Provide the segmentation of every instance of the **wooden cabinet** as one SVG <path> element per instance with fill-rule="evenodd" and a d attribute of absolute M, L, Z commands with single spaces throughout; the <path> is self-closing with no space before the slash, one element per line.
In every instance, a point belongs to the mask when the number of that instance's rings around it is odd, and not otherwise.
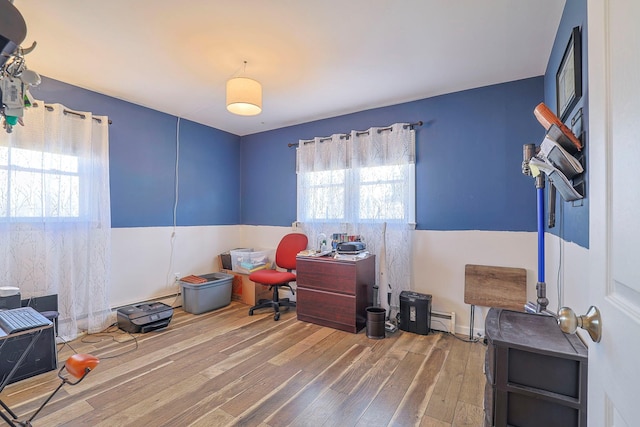
<path fill-rule="evenodd" d="M 356 261 L 336 260 L 330 257 L 298 257 L 296 270 L 297 280 L 297 319 L 354 333 L 364 328 L 366 323 L 366 307 L 371 306 L 373 299 L 373 286 L 375 282 L 375 256 L 371 255 Z"/>
<path fill-rule="evenodd" d="M 577 336 L 565 334 L 559 329 L 555 317 L 491 308 L 486 316 L 485 331 L 488 343 L 485 364 L 486 382 L 484 407 L 485 411 L 485 426 L 551 427 L 556 426 L 572 426 L 587 427 L 587 348 Z"/>

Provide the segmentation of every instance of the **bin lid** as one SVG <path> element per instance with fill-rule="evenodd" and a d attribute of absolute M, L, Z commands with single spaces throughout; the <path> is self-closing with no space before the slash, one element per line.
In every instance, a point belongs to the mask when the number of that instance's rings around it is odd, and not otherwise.
<path fill-rule="evenodd" d="M 402 291 L 400 295 L 400 298 L 404 299 L 408 299 L 409 301 L 422 300 L 431 300 L 432 296 L 429 294 L 422 294 L 410 291 Z"/>
<path fill-rule="evenodd" d="M 215 286 L 223 285 L 227 283 L 231 283 L 233 279 L 234 275 L 218 272 L 213 273 L 197 276 L 206 280 L 206 282 L 200 283 L 192 283 L 180 281 L 180 285 L 185 288 L 190 289 L 197 289 Z"/>

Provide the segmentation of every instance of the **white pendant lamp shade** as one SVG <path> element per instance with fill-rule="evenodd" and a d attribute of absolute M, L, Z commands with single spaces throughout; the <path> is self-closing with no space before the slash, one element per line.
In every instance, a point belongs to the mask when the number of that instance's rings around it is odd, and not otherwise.
<path fill-rule="evenodd" d="M 260 83 L 252 79 L 244 77 L 236 77 L 228 80 L 226 87 L 226 100 L 227 110 L 235 114 L 246 116 L 258 115 L 262 110 L 262 89 Z"/>

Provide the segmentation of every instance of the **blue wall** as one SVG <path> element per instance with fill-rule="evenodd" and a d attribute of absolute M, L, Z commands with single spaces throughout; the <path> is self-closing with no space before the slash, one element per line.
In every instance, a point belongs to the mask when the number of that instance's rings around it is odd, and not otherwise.
<path fill-rule="evenodd" d="M 242 224 L 287 226 L 296 219 L 295 149 L 286 146 L 299 140 L 402 122 L 424 121 L 424 126 L 416 128 L 417 158 L 416 171 L 417 209 L 416 216 L 418 229 L 441 230 L 481 230 L 536 231 L 536 194 L 533 179 L 521 174 L 522 144 L 540 142 L 545 132 L 533 115 L 533 108 L 543 100 L 544 88 L 543 77 L 538 77 L 460 92 L 289 127 L 242 137 Z"/>
<path fill-rule="evenodd" d="M 571 0 L 566 3 L 545 74 L 544 101 L 557 115 L 556 106 L 556 74 L 570 38 L 572 29 L 577 26 L 581 28 L 582 48 L 582 91 L 583 95 L 565 121 L 566 125 L 571 127 L 571 118 L 575 116 L 581 107 L 583 112 L 583 118 L 572 127 L 577 136 L 584 130 L 583 139 L 583 150 L 585 170 L 584 174 L 585 184 L 588 191 L 588 171 L 586 167 L 588 155 L 588 135 L 586 131 L 588 122 L 588 67 L 587 48 L 588 44 L 587 35 L 587 0 Z M 589 248 L 589 196 L 587 191 L 586 196 L 582 201 L 574 202 L 564 202 L 557 194 L 556 203 L 556 227 L 546 230 L 568 241 L 572 241 L 585 248 Z"/>
<path fill-rule="evenodd" d="M 289 226 L 296 218 L 295 149 L 286 145 L 299 140 L 402 122 L 424 121 L 424 126 L 417 127 L 416 202 L 417 229 L 447 230 L 536 231 L 534 180 L 521 174 L 522 144 L 539 143 L 545 132 L 535 119 L 533 109 L 544 97 L 544 79 L 537 77 L 425 99 L 241 137 L 184 120 L 180 121 L 179 199 L 177 221 L 178 226 L 239 224 Z M 110 155 L 112 227 L 172 226 L 177 118 L 172 116 L 46 78 L 33 92 L 34 96 L 47 102 L 59 102 L 73 109 L 107 115 L 114 121 L 110 128 Z"/>
<path fill-rule="evenodd" d="M 43 77 L 43 83 L 32 91 L 34 98 L 53 103 L 60 103 L 74 110 L 90 111 L 98 115 L 108 115 L 113 122 L 110 126 L 110 175 L 112 227 L 144 227 L 173 225 L 173 209 L 175 198 L 175 172 L 177 137 L 177 118 L 163 113 Z M 240 138 L 235 135 L 185 120 L 180 120 L 179 145 L 179 200 L 176 218 L 178 226 L 236 224 L 240 222 Z"/>

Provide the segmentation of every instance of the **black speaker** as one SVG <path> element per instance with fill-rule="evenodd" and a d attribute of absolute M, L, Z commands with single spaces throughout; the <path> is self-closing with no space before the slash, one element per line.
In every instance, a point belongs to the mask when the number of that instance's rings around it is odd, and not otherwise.
<path fill-rule="evenodd" d="M 5 310 L 11 309 L 18 308 L 21 306 L 21 300 L 20 293 L 17 293 L 17 294 L 9 296 L 4 297 L 0 297 L 0 309 Z"/>
<path fill-rule="evenodd" d="M 42 331 L 24 360 L 9 382 L 11 383 L 57 369 L 57 354 L 55 344 L 54 328 L 52 327 Z M 0 371 L 2 374 L 2 379 L 9 373 L 29 344 L 33 336 L 29 334 L 12 337 L 8 337 L 0 349 Z"/>
<path fill-rule="evenodd" d="M 404 331 L 425 335 L 429 334 L 430 330 L 431 300 L 433 296 L 407 291 L 402 291 L 399 298 L 400 302 L 400 323 L 399 328 Z"/>

